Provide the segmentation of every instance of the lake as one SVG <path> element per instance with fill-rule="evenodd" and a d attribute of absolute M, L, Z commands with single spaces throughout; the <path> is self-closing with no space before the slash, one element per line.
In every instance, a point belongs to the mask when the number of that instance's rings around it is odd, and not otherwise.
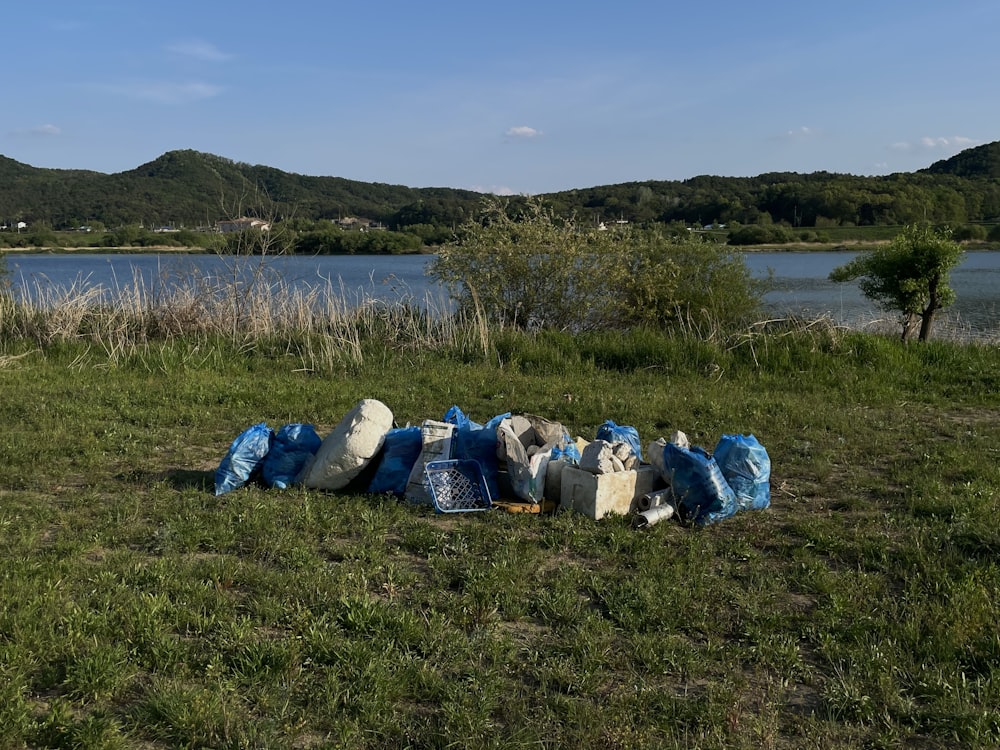
<path fill-rule="evenodd" d="M 231 275 L 233 259 L 206 254 L 150 253 L 122 254 L 7 254 L 5 259 L 13 287 L 32 297 L 44 289 L 98 287 L 113 292 L 130 286 L 140 277 L 147 290 L 154 290 L 179 279 Z M 879 309 L 862 295 L 855 283 L 837 284 L 827 280 L 830 271 L 855 257 L 856 252 L 750 252 L 743 256 L 752 274 L 762 278 L 772 271 L 774 287 L 764 298 L 767 314 L 777 316 L 829 317 L 836 322 L 853 326 L 895 325 L 893 316 Z M 429 299 L 442 300 L 445 292 L 424 274 L 433 256 L 408 255 L 404 256 L 274 256 L 263 261 L 269 274 L 290 286 L 331 289 L 351 303 L 359 299 L 408 300 L 423 303 Z M 1000 252 L 969 251 L 960 266 L 952 272 L 951 283 L 957 294 L 957 302 L 942 315 L 937 325 L 940 331 L 967 338 L 1000 339 Z"/>

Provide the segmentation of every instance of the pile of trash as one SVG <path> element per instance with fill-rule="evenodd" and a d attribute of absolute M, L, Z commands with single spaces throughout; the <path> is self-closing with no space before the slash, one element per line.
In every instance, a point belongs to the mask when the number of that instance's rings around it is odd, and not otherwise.
<path fill-rule="evenodd" d="M 571 437 L 562 424 L 533 415 L 503 413 L 480 425 L 453 405 L 440 421 L 427 419 L 417 426 L 396 427 L 392 411 L 381 401 L 363 398 L 324 439 L 308 424 L 286 424 L 276 431 L 264 423 L 254 424 L 234 439 L 215 474 L 215 495 L 222 495 L 253 481 L 278 490 L 299 484 L 311 489 L 393 495 L 444 513 L 499 509 L 533 513 L 569 508 L 596 519 L 614 513 L 633 516 L 633 526 L 642 529 L 671 517 L 688 524 L 709 525 L 747 509 L 764 509 L 770 506 L 770 460 L 766 451 L 753 435 L 724 434 L 712 452 L 691 444 L 681 431 L 647 444 L 645 460 L 636 428 L 605 421 L 592 440 Z"/>

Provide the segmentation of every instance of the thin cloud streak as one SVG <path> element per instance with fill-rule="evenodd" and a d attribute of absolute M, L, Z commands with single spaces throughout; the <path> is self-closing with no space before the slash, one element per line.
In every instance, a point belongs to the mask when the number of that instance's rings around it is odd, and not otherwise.
<path fill-rule="evenodd" d="M 211 62 L 223 62 L 231 60 L 234 56 L 221 50 L 213 44 L 207 41 L 199 39 L 192 39 L 177 42 L 166 47 L 168 51 L 174 54 L 199 60 Z"/>
<path fill-rule="evenodd" d="M 508 138 L 523 139 L 531 139 L 539 137 L 543 134 L 541 131 L 528 126 L 515 126 L 508 129 L 505 134 Z"/>
<path fill-rule="evenodd" d="M 172 82 L 139 82 L 128 84 L 115 84 L 105 85 L 98 87 L 109 93 L 134 99 L 169 105 L 188 104 L 216 97 L 223 91 L 222 87 L 212 84 L 201 82 L 178 83 Z"/>
<path fill-rule="evenodd" d="M 914 142 L 906 141 L 901 141 L 891 144 L 890 148 L 900 151 L 931 150 L 959 150 L 971 147 L 981 143 L 978 139 L 963 136 L 937 137 L 925 136 Z"/>

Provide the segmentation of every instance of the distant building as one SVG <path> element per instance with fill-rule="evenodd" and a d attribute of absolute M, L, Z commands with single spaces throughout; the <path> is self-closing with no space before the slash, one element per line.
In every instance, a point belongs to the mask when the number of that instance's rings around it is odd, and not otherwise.
<path fill-rule="evenodd" d="M 259 219 L 244 217 L 238 219 L 232 220 L 221 221 L 217 223 L 217 228 L 220 233 L 229 233 L 240 232 L 252 229 L 264 232 L 270 231 L 271 226 L 269 222 Z"/>
<path fill-rule="evenodd" d="M 354 229 L 360 231 L 364 231 L 385 228 L 378 222 L 367 218 L 359 217 L 352 217 L 348 216 L 334 220 L 334 223 L 344 229 Z"/>

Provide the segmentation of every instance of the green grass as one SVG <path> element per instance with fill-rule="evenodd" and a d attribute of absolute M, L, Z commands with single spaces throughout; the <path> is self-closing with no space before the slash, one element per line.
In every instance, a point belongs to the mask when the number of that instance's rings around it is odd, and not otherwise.
<path fill-rule="evenodd" d="M 251 346 L 209 336 L 144 342 L 115 357 L 86 341 L 6 340 L 0 347 L 0 421 L 4 426 L 0 487 L 0 747 L 289 747 L 675 747 L 695 748 L 990 747 L 1000 744 L 1000 532 L 1000 351 L 938 342 L 905 348 L 892 340 L 825 329 L 748 334 L 713 343 L 646 331 L 623 335 L 526 334 L 469 332 L 415 347 L 373 327 L 351 357 L 329 357 L 322 368 L 303 368 L 306 339 L 289 336 Z M 772 507 L 701 529 L 663 523 L 639 533 L 625 519 L 489 514 L 439 515 L 383 496 L 249 487 L 215 498 L 212 475 L 232 438 L 251 423 L 314 422 L 323 435 L 361 398 L 381 398 L 401 424 L 440 417 L 454 403 L 479 422 L 506 411 L 546 415 L 589 439 L 605 419 L 636 426 L 645 444 L 678 428 L 709 449 L 723 432 L 754 432 L 773 459 Z"/>

